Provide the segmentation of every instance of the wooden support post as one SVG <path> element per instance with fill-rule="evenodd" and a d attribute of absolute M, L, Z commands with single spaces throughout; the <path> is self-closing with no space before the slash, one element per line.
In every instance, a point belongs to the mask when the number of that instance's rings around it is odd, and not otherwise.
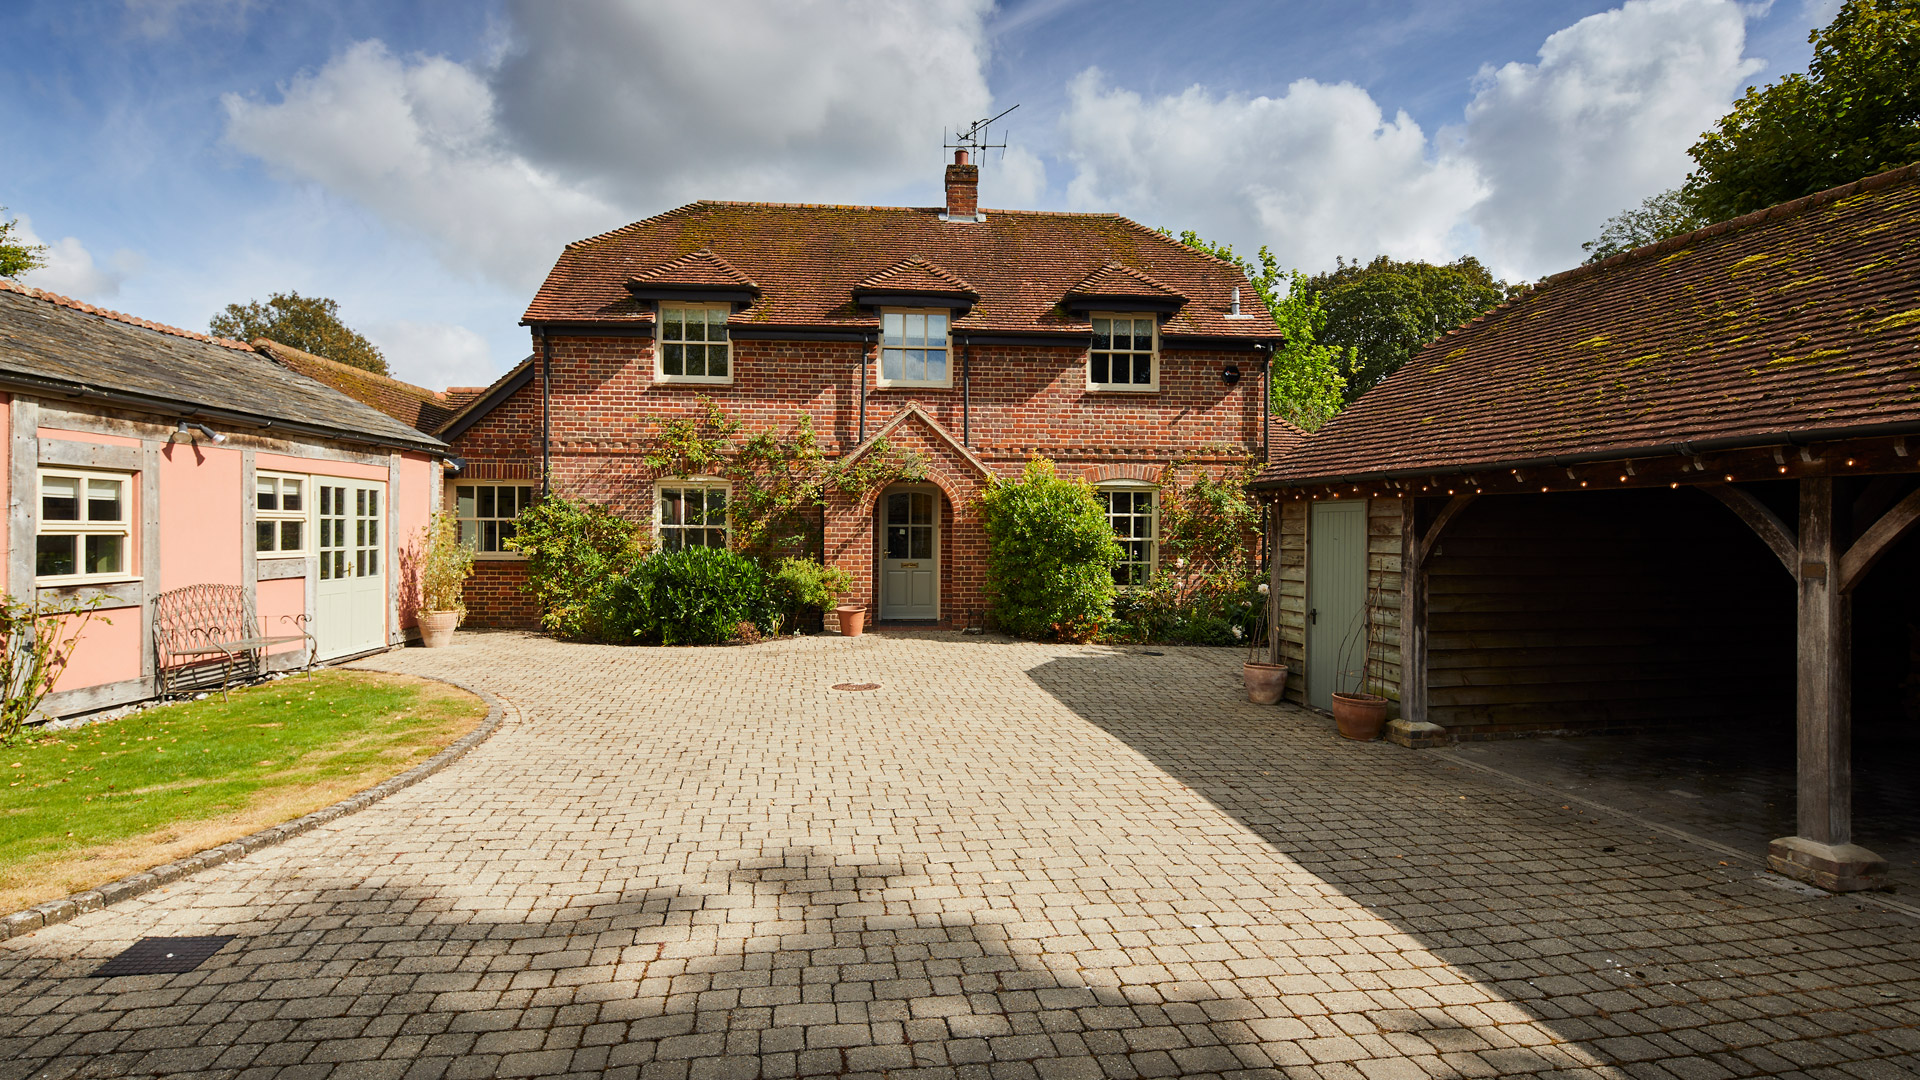
<path fill-rule="evenodd" d="M 1800 480 L 1798 546 L 1797 835 L 1776 840 L 1769 845 L 1769 863 L 1776 871 L 1836 892 L 1875 888 L 1883 884 L 1887 864 L 1872 852 L 1851 843 L 1850 598 L 1843 586 L 1835 524 L 1832 477 L 1820 476 Z"/>
<path fill-rule="evenodd" d="M 1419 528 L 1415 499 L 1409 496 L 1402 499 L 1401 538 L 1402 542 L 1401 679 L 1400 718 L 1388 724 L 1386 739 L 1407 747 L 1428 747 L 1447 743 L 1446 729 L 1432 722 L 1428 714 L 1428 653 L 1429 563 L 1443 530 L 1475 497 L 1470 495 L 1453 497 L 1424 531 Z"/>

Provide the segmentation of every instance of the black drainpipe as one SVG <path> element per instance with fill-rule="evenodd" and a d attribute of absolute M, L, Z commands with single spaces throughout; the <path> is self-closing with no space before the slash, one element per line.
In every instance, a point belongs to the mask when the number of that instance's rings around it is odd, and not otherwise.
<path fill-rule="evenodd" d="M 963 363 L 963 433 L 962 446 L 970 449 L 970 371 L 971 349 L 970 342 L 964 336 L 961 340 Z"/>
<path fill-rule="evenodd" d="M 552 494 L 551 476 L 550 438 L 551 432 L 551 341 L 547 330 L 543 325 L 540 329 L 542 355 L 542 494 Z"/>
<path fill-rule="evenodd" d="M 866 428 L 866 406 L 868 379 L 867 370 L 871 362 L 874 345 L 877 341 L 877 334 L 870 334 L 863 344 L 863 352 L 861 364 L 859 368 L 859 432 L 857 443 L 864 443 Z"/>

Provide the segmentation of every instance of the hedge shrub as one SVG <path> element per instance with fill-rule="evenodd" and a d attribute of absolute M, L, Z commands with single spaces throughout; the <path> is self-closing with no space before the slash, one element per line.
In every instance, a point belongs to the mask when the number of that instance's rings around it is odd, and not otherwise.
<path fill-rule="evenodd" d="M 607 591 L 639 564 L 652 540 L 638 525 L 615 514 L 610 508 L 571 500 L 551 492 L 523 511 L 516 520 L 516 534 L 507 544 L 527 556 L 527 589 L 538 603 L 542 628 L 563 637 L 596 640 L 610 640 L 609 628 L 602 624 L 609 610 Z"/>
<path fill-rule="evenodd" d="M 1110 569 L 1123 554 L 1090 484 L 1058 477 L 1051 460 L 1032 458 L 1017 481 L 998 481 L 978 500 L 988 541 L 986 590 L 992 616 L 1002 630 L 1028 639 L 1090 641 L 1112 617 L 1115 589 Z"/>
<path fill-rule="evenodd" d="M 612 587 L 604 621 L 610 640 L 663 645 L 711 645 L 725 643 L 737 637 L 742 623 L 751 624 L 760 634 L 774 632 L 779 609 L 765 572 L 753 561 L 726 549 L 694 547 L 652 555 Z"/>

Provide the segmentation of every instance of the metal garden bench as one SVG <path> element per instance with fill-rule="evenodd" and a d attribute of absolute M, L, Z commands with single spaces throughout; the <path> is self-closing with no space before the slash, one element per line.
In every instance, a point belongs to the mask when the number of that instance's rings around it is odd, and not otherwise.
<path fill-rule="evenodd" d="M 297 628 L 297 632 L 277 635 L 265 634 L 251 595 L 239 585 L 200 584 L 169 590 L 156 597 L 155 625 L 156 671 L 161 696 L 171 696 L 209 686 L 216 671 L 224 700 L 236 674 L 248 679 L 264 673 L 269 649 L 277 645 L 304 641 L 306 648 L 306 670 L 310 671 L 317 655 L 317 641 L 306 628 L 307 615 L 280 616 L 280 621 Z"/>

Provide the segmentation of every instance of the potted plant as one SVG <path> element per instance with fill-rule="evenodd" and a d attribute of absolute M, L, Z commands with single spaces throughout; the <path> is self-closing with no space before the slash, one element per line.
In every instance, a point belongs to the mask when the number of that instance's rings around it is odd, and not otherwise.
<path fill-rule="evenodd" d="M 843 633 L 859 634 L 861 626 L 848 631 L 847 609 L 835 607 L 836 603 L 852 586 L 852 575 L 842 568 L 823 565 L 804 558 L 789 557 L 781 561 L 773 576 L 773 588 L 783 607 L 783 619 L 789 623 L 797 622 L 797 616 L 803 611 L 823 612 L 831 607 L 840 613 Z M 864 608 L 855 608 L 859 613 L 864 614 Z"/>
<path fill-rule="evenodd" d="M 441 512 L 423 529 L 420 580 L 421 606 L 416 616 L 424 647 L 431 648 L 444 647 L 450 643 L 455 629 L 464 616 L 463 595 L 464 583 L 473 571 L 474 551 L 461 541 L 458 518 L 450 512 Z"/>
<path fill-rule="evenodd" d="M 1259 619 L 1250 635 L 1248 656 L 1243 666 L 1243 681 L 1249 700 L 1255 704 L 1277 704 L 1283 696 L 1289 669 L 1286 665 L 1269 662 L 1264 658 L 1271 655 L 1271 651 L 1268 614 L 1271 606 L 1268 600 L 1269 584 L 1259 583 L 1258 591 L 1263 600 Z"/>
<path fill-rule="evenodd" d="M 1384 728 L 1389 701 L 1386 697 L 1367 691 L 1371 685 L 1372 653 L 1372 615 L 1375 604 L 1374 590 L 1369 588 L 1356 633 L 1344 641 L 1338 668 L 1343 671 L 1353 670 L 1347 667 L 1356 638 L 1362 655 L 1355 689 L 1350 692 L 1336 692 L 1331 695 L 1331 706 L 1337 729 L 1343 737 L 1360 741 L 1371 741 L 1379 738 Z"/>
<path fill-rule="evenodd" d="M 865 606 L 859 605 L 838 605 L 834 609 L 839 621 L 840 632 L 845 636 L 859 636 L 864 632 Z"/>

